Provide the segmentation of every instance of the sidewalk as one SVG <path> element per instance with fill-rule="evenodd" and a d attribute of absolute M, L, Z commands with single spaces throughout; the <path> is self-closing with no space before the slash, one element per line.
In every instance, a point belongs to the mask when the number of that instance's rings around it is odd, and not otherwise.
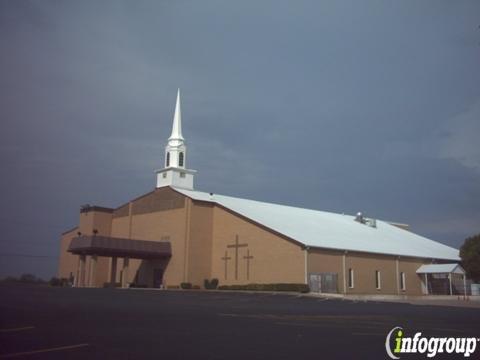
<path fill-rule="evenodd" d="M 352 295 L 316 293 L 310 293 L 301 295 L 315 297 L 330 299 L 337 299 L 353 301 L 361 301 L 365 302 L 369 301 L 382 302 L 391 302 L 408 303 L 414 305 L 427 305 L 448 306 L 461 307 L 480 308 L 480 296 L 466 296 L 468 297 L 454 295 L 452 296 L 433 295 L 417 296 L 379 295 Z"/>

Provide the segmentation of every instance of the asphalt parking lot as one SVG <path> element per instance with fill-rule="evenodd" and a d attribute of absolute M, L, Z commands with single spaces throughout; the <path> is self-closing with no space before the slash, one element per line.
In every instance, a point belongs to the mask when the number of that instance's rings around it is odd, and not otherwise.
<path fill-rule="evenodd" d="M 417 306 L 409 304 L 337 300 L 287 295 L 192 291 L 165 291 L 53 288 L 41 286 L 0 285 L 0 358 L 49 359 L 319 359 L 386 359 L 385 342 L 386 335 L 394 326 L 401 326 L 408 332 L 422 331 L 424 335 L 456 337 L 471 336 L 480 337 L 480 309 L 436 306 Z"/>

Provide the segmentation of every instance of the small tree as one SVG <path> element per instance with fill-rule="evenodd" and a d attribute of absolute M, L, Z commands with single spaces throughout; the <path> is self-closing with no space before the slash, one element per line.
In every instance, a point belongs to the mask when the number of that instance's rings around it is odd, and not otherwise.
<path fill-rule="evenodd" d="M 33 283 L 37 282 L 37 277 L 32 274 L 26 273 L 21 275 L 20 280 L 22 282 L 29 283 Z"/>
<path fill-rule="evenodd" d="M 460 256 L 462 260 L 462 265 L 467 272 L 467 276 L 471 278 L 475 282 L 480 282 L 480 234 L 467 238 L 464 243 L 460 249 Z"/>

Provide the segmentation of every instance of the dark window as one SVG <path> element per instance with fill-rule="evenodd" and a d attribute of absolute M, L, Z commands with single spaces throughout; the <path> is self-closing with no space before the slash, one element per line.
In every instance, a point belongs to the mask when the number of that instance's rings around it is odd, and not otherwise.
<path fill-rule="evenodd" d="M 185 153 L 181 152 L 179 154 L 179 166 L 182 167 L 183 167 L 184 163 L 184 154 Z"/>
<path fill-rule="evenodd" d="M 169 167 L 170 163 L 170 154 L 171 153 L 167 152 L 166 159 L 166 167 Z"/>
<path fill-rule="evenodd" d="M 353 269 L 350 268 L 348 271 L 348 286 L 349 288 L 353 288 L 354 286 L 354 276 Z"/>
<path fill-rule="evenodd" d="M 186 175 L 185 172 L 180 172 L 180 176 L 181 178 L 185 178 Z"/>
<path fill-rule="evenodd" d="M 375 279 L 376 289 L 380 289 L 381 287 L 381 276 L 380 271 L 376 270 L 375 273 Z"/>

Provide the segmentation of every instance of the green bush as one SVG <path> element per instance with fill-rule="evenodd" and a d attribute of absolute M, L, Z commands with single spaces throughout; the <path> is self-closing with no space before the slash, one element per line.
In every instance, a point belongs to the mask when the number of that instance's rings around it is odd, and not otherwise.
<path fill-rule="evenodd" d="M 210 283 L 212 289 L 217 289 L 219 282 L 220 281 L 216 278 L 213 278 Z"/>
<path fill-rule="evenodd" d="M 192 284 L 188 282 L 182 282 L 180 285 L 181 288 L 184 289 L 192 289 Z"/>
<path fill-rule="evenodd" d="M 256 291 L 280 291 L 297 292 L 306 293 L 310 291 L 308 285 L 304 284 L 296 283 L 274 283 L 270 284 L 256 284 L 234 285 L 223 285 L 218 287 L 218 289 L 223 290 L 235 290 Z"/>
<path fill-rule="evenodd" d="M 219 281 L 215 278 L 214 278 L 210 281 L 207 279 L 204 280 L 204 288 L 207 289 L 217 289 Z"/>

